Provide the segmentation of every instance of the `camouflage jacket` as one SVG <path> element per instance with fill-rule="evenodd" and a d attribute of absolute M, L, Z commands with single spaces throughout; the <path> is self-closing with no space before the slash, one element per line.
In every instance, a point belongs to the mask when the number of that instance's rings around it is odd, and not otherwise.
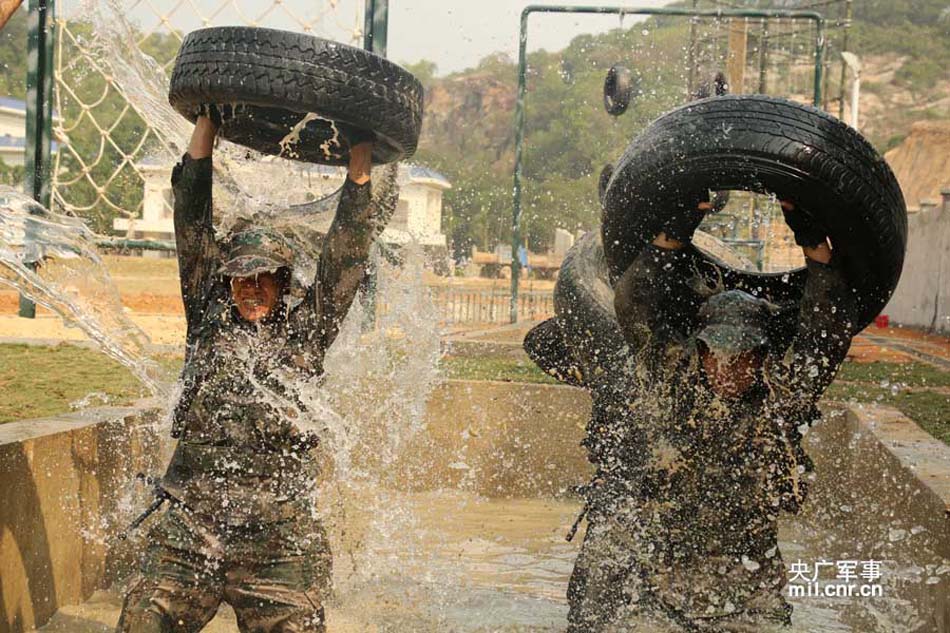
<path fill-rule="evenodd" d="M 636 352 L 621 378 L 614 371 L 593 388 L 594 412 L 585 442 L 600 472 L 589 497 L 592 519 L 623 516 L 635 526 L 634 548 L 642 554 L 641 568 L 664 593 L 664 602 L 684 613 L 716 615 L 726 602 L 735 608 L 762 590 L 780 588 L 785 582 L 776 540 L 776 519 L 780 510 L 797 512 L 807 492 L 805 474 L 813 468 L 801 445 L 802 435 L 819 416 L 816 404 L 848 352 L 853 331 L 855 304 L 839 270 L 810 260 L 796 337 L 784 357 L 768 359 L 761 381 L 736 401 L 721 399 L 708 386 L 700 366 L 695 337 L 696 309 L 702 302 L 693 289 L 691 254 L 649 246 L 634 261 L 637 268 L 631 296 L 634 318 L 624 323 L 626 340 Z M 729 587 L 731 601 L 710 600 L 709 587 Z"/>
<path fill-rule="evenodd" d="M 309 413 L 300 387 L 313 387 L 322 374 L 324 354 L 332 344 L 364 278 L 370 247 L 395 208 L 395 169 L 390 169 L 377 197 L 371 195 L 370 184 L 359 185 L 346 179 L 336 214 L 322 246 L 317 276 L 302 302 L 291 309 L 282 303 L 261 325 L 241 320 L 232 302 L 228 280 L 218 272 L 223 256 L 212 225 L 212 159 L 195 160 L 186 155 L 173 171 L 174 217 L 181 284 L 187 327 L 185 363 L 181 379 L 182 391 L 175 409 L 172 433 L 179 441 L 163 484 L 177 500 L 196 512 L 233 524 L 276 521 L 294 514 L 318 475 L 315 434 L 299 429 Z"/>

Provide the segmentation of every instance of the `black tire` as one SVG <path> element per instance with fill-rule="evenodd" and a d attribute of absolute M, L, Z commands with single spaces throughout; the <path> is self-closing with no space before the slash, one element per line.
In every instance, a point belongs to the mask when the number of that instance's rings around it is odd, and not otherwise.
<path fill-rule="evenodd" d="M 625 113 L 628 108 L 632 98 L 634 89 L 633 75 L 629 69 L 623 66 L 616 65 L 608 70 L 604 85 L 604 105 L 607 113 L 613 116 L 619 116 Z"/>
<path fill-rule="evenodd" d="M 555 317 L 534 328 L 525 338 L 524 347 L 529 356 L 537 365 L 563 382 L 575 386 L 589 386 L 586 381 L 601 375 L 599 370 L 608 370 L 626 356 L 627 349 L 614 309 L 614 293 L 609 281 L 600 233 L 592 230 L 584 235 L 568 252 L 561 266 L 554 292 Z"/>
<path fill-rule="evenodd" d="M 658 118 L 633 142 L 617 165 L 604 200 L 603 240 L 612 279 L 618 278 L 660 230 L 667 216 L 709 190 L 745 190 L 772 194 L 793 201 L 798 209 L 827 230 L 838 260 L 860 304 L 860 327 L 868 325 L 886 304 L 898 282 L 902 270 L 907 240 L 906 206 L 899 186 L 887 163 L 861 135 L 842 122 L 814 108 L 780 99 L 757 95 L 715 97 L 683 106 Z M 804 271 L 778 276 L 739 272 L 725 268 L 727 285 L 749 289 L 764 288 L 756 294 L 774 294 L 778 300 L 800 298 Z"/>
<path fill-rule="evenodd" d="M 218 133 L 226 139 L 267 154 L 283 155 L 303 161 L 336 165 L 346 164 L 349 158 L 347 146 L 328 145 L 329 153 L 320 148 L 334 138 L 334 127 L 326 120 L 309 121 L 291 150 L 283 153 L 280 143 L 307 112 L 375 134 L 374 163 L 379 164 L 405 159 L 415 153 L 423 115 L 423 88 L 414 76 L 392 62 L 361 49 L 299 33 L 251 27 L 216 27 L 193 31 L 183 40 L 170 82 L 169 103 L 192 122 L 208 104 L 237 104 L 233 117 L 226 117 Z"/>

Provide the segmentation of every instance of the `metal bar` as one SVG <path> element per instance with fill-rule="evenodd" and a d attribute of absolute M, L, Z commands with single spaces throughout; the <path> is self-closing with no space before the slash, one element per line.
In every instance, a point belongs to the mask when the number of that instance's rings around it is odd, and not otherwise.
<path fill-rule="evenodd" d="M 54 0 L 29 0 L 29 12 L 27 94 L 25 168 L 27 190 L 34 199 L 45 208 L 49 209 L 50 203 L 52 93 L 54 22 L 52 16 L 54 9 Z M 35 318 L 36 307 L 32 301 L 21 294 L 19 298 L 19 316 L 23 318 Z M 30 266 L 35 269 L 36 263 Z"/>
<path fill-rule="evenodd" d="M 389 0 L 366 0 L 364 20 L 364 48 L 380 56 L 386 56 L 388 45 L 388 14 Z"/>
<path fill-rule="evenodd" d="M 844 32 L 840 52 L 849 52 L 849 35 L 853 18 L 853 0 L 847 0 L 844 26 Z M 845 105 L 845 83 L 846 79 L 847 65 L 842 61 L 840 77 L 839 96 L 839 109 L 838 118 L 843 120 Z"/>
<path fill-rule="evenodd" d="M 521 231 L 522 211 L 521 207 L 525 126 L 525 110 L 528 24 L 531 13 L 645 15 L 724 18 L 729 17 L 764 18 L 782 18 L 812 20 L 816 23 L 816 57 L 815 107 L 821 104 L 821 85 L 824 42 L 824 17 L 820 13 L 812 11 L 797 11 L 774 9 L 695 9 L 683 7 L 658 7 L 642 8 L 606 6 L 530 5 L 523 10 L 520 17 L 518 83 L 515 120 L 515 161 L 513 183 L 511 292 L 509 316 L 511 323 L 518 323 L 518 301 L 520 266 L 517 255 L 522 242 Z"/>

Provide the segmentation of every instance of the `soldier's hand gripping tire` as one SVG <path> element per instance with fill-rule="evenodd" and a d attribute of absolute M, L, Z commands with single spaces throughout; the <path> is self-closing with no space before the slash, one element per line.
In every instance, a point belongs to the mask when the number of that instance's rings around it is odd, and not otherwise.
<path fill-rule="evenodd" d="M 361 49 L 301 33 L 250 27 L 218 27 L 195 30 L 182 41 L 170 82 L 169 103 L 192 122 L 203 112 L 217 118 L 220 123 L 219 136 L 261 152 L 319 164 L 344 165 L 349 162 L 349 148 L 365 140 L 374 142 L 373 160 L 376 165 L 402 160 L 416 152 L 423 114 L 423 87 L 412 74 L 386 59 Z"/>
<path fill-rule="evenodd" d="M 694 206 L 689 203 L 710 190 L 744 190 L 771 194 L 794 203 L 796 210 L 829 238 L 859 305 L 858 330 L 868 325 L 886 304 L 896 286 L 902 270 L 907 240 L 906 207 L 899 184 L 881 155 L 855 129 L 817 109 L 782 99 L 758 95 L 719 96 L 690 103 L 661 116 L 632 142 L 613 173 L 604 198 L 603 243 L 612 279 L 619 278 L 644 246 L 662 230 L 671 213 L 685 213 Z M 716 263 L 727 286 L 779 301 L 800 299 L 804 270 L 778 275 L 746 273 Z"/>

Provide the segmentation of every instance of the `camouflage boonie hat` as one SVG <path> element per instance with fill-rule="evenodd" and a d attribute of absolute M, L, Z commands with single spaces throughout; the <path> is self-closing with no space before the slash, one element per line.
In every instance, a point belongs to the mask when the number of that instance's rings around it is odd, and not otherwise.
<path fill-rule="evenodd" d="M 768 345 L 769 341 L 767 333 L 771 312 L 769 303 L 740 290 L 730 290 L 715 295 L 707 300 L 698 313 L 704 325 L 696 337 L 712 349 L 724 351 L 733 354 L 761 349 Z"/>
<path fill-rule="evenodd" d="M 292 247 L 280 234 L 265 228 L 249 228 L 233 233 L 229 241 L 227 259 L 218 272 L 231 277 L 247 277 L 266 272 L 271 272 L 284 267 L 291 268 L 294 259 Z"/>

